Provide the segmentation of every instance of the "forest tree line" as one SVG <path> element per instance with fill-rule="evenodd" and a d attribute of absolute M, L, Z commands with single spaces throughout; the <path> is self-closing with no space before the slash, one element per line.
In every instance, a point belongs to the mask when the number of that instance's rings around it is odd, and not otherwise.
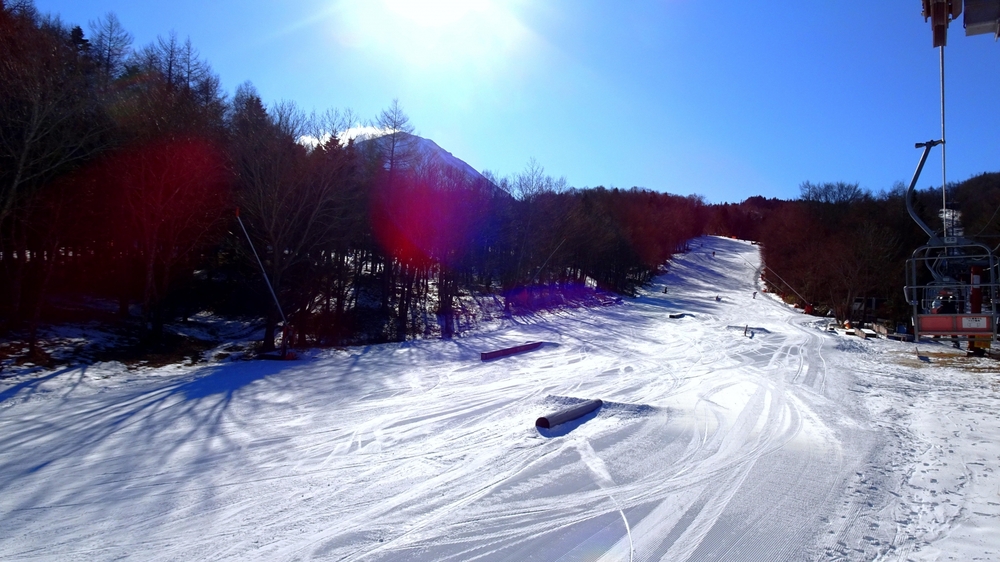
<path fill-rule="evenodd" d="M 307 115 L 292 103 L 266 104 L 249 82 L 228 96 L 217 76 L 189 42 L 171 34 L 139 48 L 113 13 L 91 22 L 88 32 L 37 12 L 30 0 L 0 0 L 0 255 L 0 330 L 25 334 L 34 347 L 40 324 L 63 320 L 74 310 L 104 310 L 108 320 L 129 323 L 148 343 L 161 340 L 165 324 L 201 312 L 266 319 L 265 349 L 271 345 L 282 314 L 295 329 L 296 343 L 312 345 L 401 340 L 423 334 L 452 335 L 457 305 L 465 295 L 493 295 L 508 314 L 531 309 L 542 301 L 583 287 L 631 294 L 691 238 L 703 233 L 709 212 L 701 199 L 634 189 L 573 189 L 549 176 L 533 160 L 521 174 L 474 179 L 446 167 L 422 165 L 412 148 L 412 125 L 396 101 L 368 124 L 381 134 L 366 140 L 351 140 L 346 133 L 357 120 L 348 111 Z M 259 263 L 277 298 L 276 307 Z"/>

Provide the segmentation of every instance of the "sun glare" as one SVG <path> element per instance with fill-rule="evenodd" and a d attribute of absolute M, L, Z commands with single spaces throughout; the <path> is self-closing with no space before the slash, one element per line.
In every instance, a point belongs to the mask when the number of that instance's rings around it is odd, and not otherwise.
<path fill-rule="evenodd" d="M 363 2 L 343 1 L 339 4 L 337 27 L 338 40 L 345 46 L 366 51 L 382 62 L 401 62 L 410 70 L 448 72 L 475 69 L 485 71 L 502 63 L 520 49 L 527 48 L 532 35 L 516 15 L 518 0 L 367 0 Z"/>
<path fill-rule="evenodd" d="M 383 0 L 386 10 L 404 20 L 420 27 L 431 28 L 442 28 L 460 22 L 471 14 L 482 10 L 487 6 L 485 1 L 464 0 Z"/>

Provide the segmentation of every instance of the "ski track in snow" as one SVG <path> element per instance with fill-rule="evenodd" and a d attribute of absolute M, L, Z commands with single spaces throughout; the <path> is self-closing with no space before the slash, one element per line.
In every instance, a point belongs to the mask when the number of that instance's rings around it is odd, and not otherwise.
<path fill-rule="evenodd" d="M 321 352 L 295 362 L 241 362 L 129 372 L 111 366 L 69 369 L 0 386 L 0 558 L 7 560 L 528 560 L 879 560 L 1000 559 L 1000 490 L 996 367 L 986 360 L 959 360 L 941 345 L 860 340 L 824 331 L 825 321 L 800 314 L 760 289 L 758 248 L 742 241 L 705 237 L 639 296 L 619 306 L 538 315 L 455 341 L 422 341 Z M 606 402 L 597 412 L 550 430 L 537 430 L 532 423 L 540 415 L 587 397 Z M 483 363 L 478 353 L 527 341 L 547 342 L 535 352 Z M 918 361 L 915 348 L 934 356 Z"/>

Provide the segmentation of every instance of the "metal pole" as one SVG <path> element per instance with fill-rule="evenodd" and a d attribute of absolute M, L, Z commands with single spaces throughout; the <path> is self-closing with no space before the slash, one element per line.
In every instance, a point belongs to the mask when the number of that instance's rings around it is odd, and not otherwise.
<path fill-rule="evenodd" d="M 946 160 L 945 127 L 945 70 L 944 45 L 939 47 L 940 70 L 941 114 L 941 136 L 942 158 L 942 218 L 943 222 L 944 236 L 949 236 L 948 228 L 949 224 L 949 215 L 947 207 L 946 194 Z"/>
<path fill-rule="evenodd" d="M 243 223 L 240 217 L 238 208 L 236 212 L 236 217 L 250 245 L 254 255 L 261 269 L 264 280 L 273 298 L 282 320 L 283 332 L 282 357 L 284 357 L 287 347 L 287 334 L 284 330 L 287 326 L 287 321 L 284 314 L 273 287 L 270 282 L 263 264 Z"/>

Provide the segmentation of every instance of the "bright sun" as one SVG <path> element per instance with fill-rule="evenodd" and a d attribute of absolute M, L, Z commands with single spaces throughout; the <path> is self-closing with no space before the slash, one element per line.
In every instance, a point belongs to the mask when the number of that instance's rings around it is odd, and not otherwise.
<path fill-rule="evenodd" d="M 387 11 L 405 21 L 424 28 L 445 28 L 489 7 L 486 1 L 464 0 L 383 0 L 384 6 Z"/>
<path fill-rule="evenodd" d="M 423 71 L 449 71 L 492 68 L 504 62 L 517 50 L 526 48 L 531 35 L 516 14 L 517 4 L 524 0 L 342 0 L 339 4 L 338 32 L 347 46 L 367 51 L 381 61 L 404 63 L 408 69 Z"/>

